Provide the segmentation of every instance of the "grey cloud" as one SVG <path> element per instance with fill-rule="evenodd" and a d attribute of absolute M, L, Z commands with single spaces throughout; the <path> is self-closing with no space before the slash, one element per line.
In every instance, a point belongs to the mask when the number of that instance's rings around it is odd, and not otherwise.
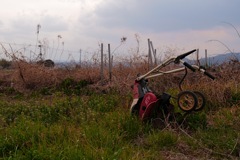
<path fill-rule="evenodd" d="M 105 27 L 113 27 L 117 28 L 122 27 L 126 27 L 139 30 L 140 31 L 146 30 L 155 31 L 168 31 L 190 29 L 202 29 L 216 26 L 222 21 L 228 21 L 234 23 L 239 23 L 237 15 L 239 15 L 240 11 L 238 8 L 240 5 L 240 1 L 236 0 L 229 1 L 223 0 L 212 0 L 205 3 L 204 0 L 200 1 L 190 0 L 177 0 L 173 1 L 165 0 L 158 1 L 158 0 L 145 1 L 141 0 L 133 0 L 135 3 L 135 7 L 132 2 L 131 6 L 128 5 L 128 1 L 122 1 L 108 0 L 108 3 L 103 2 L 95 11 L 97 19 L 96 23 Z"/>
<path fill-rule="evenodd" d="M 37 29 L 37 25 L 39 24 L 41 25 L 40 34 L 40 35 L 45 36 L 49 37 L 47 38 L 52 38 L 52 36 L 62 35 L 63 33 L 64 32 L 68 30 L 68 22 L 64 21 L 61 17 L 55 16 L 45 15 L 37 19 L 36 17 L 24 15 L 25 16 L 20 16 L 16 17 L 13 19 L 8 19 L 10 25 L 6 24 L 7 25 L 4 24 L 2 28 L 0 23 L 0 31 L 1 35 L 5 40 L 6 41 L 12 42 L 19 41 L 19 42 L 23 41 L 34 42 L 35 40 Z M 8 28 L 5 27 L 9 26 L 8 27 Z"/>
<path fill-rule="evenodd" d="M 80 1 L 82 0 L 57 0 L 60 2 L 73 3 L 75 3 Z"/>
<path fill-rule="evenodd" d="M 20 32 L 21 34 L 23 33 L 36 32 L 36 27 L 39 23 L 42 27 L 42 31 L 43 30 L 47 32 L 58 32 L 65 31 L 68 29 L 68 25 L 66 21 L 64 21 L 62 17 L 46 15 L 40 18 L 40 20 L 38 20 L 39 18 L 28 16 L 26 16 L 16 17 L 16 19 L 12 21 L 12 32 Z"/>
<path fill-rule="evenodd" d="M 13 21 L 12 20 L 12 25 L 11 25 L 12 27 L 10 31 L 15 34 L 17 33 L 24 34 L 28 33 L 33 30 L 33 28 L 35 29 L 36 28 L 34 22 L 33 24 L 31 20 L 23 19 L 18 19 Z"/>
<path fill-rule="evenodd" d="M 44 26 L 44 29 L 49 32 L 59 32 L 68 30 L 68 26 L 69 26 L 67 21 L 64 20 L 63 17 L 53 16 L 46 16 L 42 18 L 39 23 L 43 26 Z"/>

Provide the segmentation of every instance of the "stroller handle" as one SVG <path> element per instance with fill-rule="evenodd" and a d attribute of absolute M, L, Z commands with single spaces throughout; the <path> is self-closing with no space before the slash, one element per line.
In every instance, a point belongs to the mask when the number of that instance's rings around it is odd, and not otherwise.
<path fill-rule="evenodd" d="M 195 72 L 195 68 L 191 65 L 188 63 L 183 61 L 182 59 L 183 59 L 189 55 L 196 51 L 196 49 L 192 50 L 183 54 L 180 55 L 175 58 L 174 63 L 179 63 L 180 62 L 185 66 L 194 72 Z"/>
<path fill-rule="evenodd" d="M 175 62 L 176 63 L 177 63 L 181 60 L 185 58 L 187 56 L 191 54 L 197 50 L 195 49 L 193 50 L 192 50 L 183 54 L 180 55 L 176 57 Z"/>
<path fill-rule="evenodd" d="M 213 80 L 215 79 L 215 77 L 209 73 L 205 71 L 204 74 L 206 75 Z"/>
<path fill-rule="evenodd" d="M 213 80 L 215 80 L 215 77 L 213 75 L 206 71 L 206 68 L 202 66 L 192 65 L 192 67 L 198 70 L 203 73 L 205 74 L 203 75 L 205 75 L 212 79 Z"/>
<path fill-rule="evenodd" d="M 191 71 L 196 72 L 194 71 L 198 70 L 204 73 L 205 75 L 214 80 L 216 78 L 209 73 L 205 71 L 207 70 L 203 68 L 195 65 L 192 65 L 188 63 L 181 59 L 183 59 L 197 50 L 195 49 L 180 55 L 176 57 L 171 57 L 160 64 L 146 73 L 147 74 L 141 75 L 137 75 L 139 76 L 135 79 L 138 81 L 139 81 L 144 78 L 148 79 L 151 78 L 164 75 L 164 74 L 168 74 L 180 72 L 186 69 L 184 68 L 186 67 L 189 68 Z M 179 64 L 180 63 L 184 65 L 185 67 L 178 68 L 177 69 L 173 69 L 169 71 L 161 71 L 160 69 L 170 64 L 171 63 Z M 152 74 L 153 73 L 155 74 Z"/>
<path fill-rule="evenodd" d="M 185 66 L 194 72 L 195 72 L 195 68 L 193 66 L 186 62 L 183 62 L 184 67 Z"/>

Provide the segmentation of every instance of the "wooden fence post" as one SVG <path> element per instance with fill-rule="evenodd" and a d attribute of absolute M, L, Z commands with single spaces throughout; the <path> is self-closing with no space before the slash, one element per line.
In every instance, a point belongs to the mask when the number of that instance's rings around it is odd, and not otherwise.
<path fill-rule="evenodd" d="M 103 84 L 103 43 L 101 43 L 101 69 L 100 73 L 101 79 L 101 84 Z"/>
<path fill-rule="evenodd" d="M 157 66 L 158 62 L 157 61 L 157 57 L 156 53 L 157 55 L 157 51 L 158 50 L 154 49 L 155 59 L 155 66 Z"/>
<path fill-rule="evenodd" d="M 111 57 L 110 44 L 108 44 L 108 52 L 109 56 L 108 54 L 109 58 L 109 80 L 111 83 L 112 77 L 112 62 Z"/>
<path fill-rule="evenodd" d="M 196 54 L 196 64 L 200 66 L 199 55 L 199 49 L 197 49 Z"/>
<path fill-rule="evenodd" d="M 152 67 L 152 59 L 151 48 L 150 39 L 148 39 L 148 49 L 149 47 L 148 55 L 148 59 L 149 71 Z"/>
<path fill-rule="evenodd" d="M 82 50 L 80 48 L 80 55 L 79 59 L 80 67 L 80 69 L 82 65 L 81 62 L 82 64 L 81 60 L 82 62 L 81 57 Z"/>
<path fill-rule="evenodd" d="M 154 64 L 156 67 L 157 63 L 156 54 L 156 49 L 154 49 L 152 41 L 150 41 L 151 48 L 153 53 L 154 59 Z M 152 59 L 152 56 L 151 57 Z"/>
<path fill-rule="evenodd" d="M 208 66 L 208 62 L 207 49 L 205 49 L 205 65 L 206 69 Z"/>

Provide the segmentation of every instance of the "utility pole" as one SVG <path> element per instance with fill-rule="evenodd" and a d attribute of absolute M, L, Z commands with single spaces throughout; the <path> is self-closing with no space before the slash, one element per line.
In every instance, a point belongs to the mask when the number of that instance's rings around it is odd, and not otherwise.
<path fill-rule="evenodd" d="M 40 52 L 39 55 L 41 61 L 42 59 L 42 45 L 41 44 L 37 46 L 40 48 Z"/>
<path fill-rule="evenodd" d="M 34 52 L 36 55 L 36 49 L 37 47 L 39 34 L 41 26 L 39 23 L 37 26 L 37 33 L 36 31 L 37 37 L 36 41 L 35 52 Z M 39 47 L 39 46 L 38 45 L 38 47 Z"/>

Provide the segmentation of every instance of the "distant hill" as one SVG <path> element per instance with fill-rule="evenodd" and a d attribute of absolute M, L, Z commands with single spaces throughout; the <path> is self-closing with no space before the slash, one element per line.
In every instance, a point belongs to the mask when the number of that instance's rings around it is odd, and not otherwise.
<path fill-rule="evenodd" d="M 223 54 L 217 55 L 213 57 L 209 57 L 209 62 L 212 64 L 221 64 L 225 62 L 229 62 L 231 60 L 236 60 L 240 61 L 240 53 L 226 53 L 228 54 Z"/>
<path fill-rule="evenodd" d="M 227 53 L 225 54 L 221 54 L 214 56 L 208 57 L 208 65 L 219 65 L 225 62 L 229 62 L 229 61 L 234 59 L 235 61 L 235 59 L 239 61 L 240 61 L 240 53 Z M 203 58 L 199 59 L 199 60 L 202 66 L 203 65 L 206 63 L 206 59 L 204 58 Z M 196 61 L 194 60 L 187 60 L 188 62 L 193 63 Z"/>

